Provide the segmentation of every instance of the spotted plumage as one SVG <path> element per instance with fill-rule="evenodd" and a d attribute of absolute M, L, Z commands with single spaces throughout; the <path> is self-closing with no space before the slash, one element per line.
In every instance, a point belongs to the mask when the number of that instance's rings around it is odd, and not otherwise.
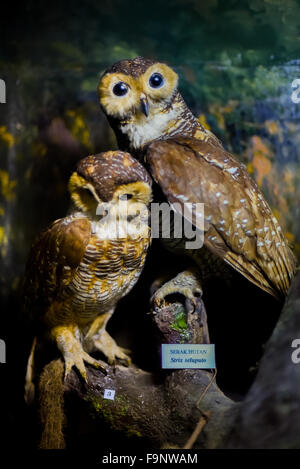
<path fill-rule="evenodd" d="M 25 307 L 28 314 L 42 325 L 44 330 L 55 340 L 66 360 L 66 376 L 74 364 L 86 380 L 84 361 L 103 368 L 104 364 L 93 359 L 88 353 L 95 349 L 101 350 L 111 362 L 116 358 L 128 359 L 125 351 L 118 346 L 105 330 L 106 323 L 111 316 L 118 301 L 129 292 L 137 281 L 143 267 L 150 240 L 150 233 L 146 219 L 141 220 L 141 215 L 151 199 L 151 179 L 142 165 L 127 153 L 116 151 L 87 157 L 79 162 L 77 169 L 70 178 L 69 187 L 73 204 L 69 215 L 56 221 L 42 233 L 32 247 L 26 269 L 25 284 Z"/>
<path fill-rule="evenodd" d="M 286 241 L 278 222 L 256 184 L 251 178 L 244 166 L 225 150 L 217 137 L 199 123 L 187 106 L 177 88 L 178 77 L 174 70 L 162 63 L 138 57 L 130 61 L 122 61 L 117 63 L 104 74 L 100 81 L 99 90 L 100 103 L 116 135 L 120 148 L 129 151 L 135 156 L 142 159 L 149 167 L 153 177 L 170 203 L 204 203 L 205 222 L 204 227 L 204 249 L 188 252 L 197 263 L 201 271 L 203 262 L 209 260 L 214 269 L 219 269 L 219 263 L 215 259 L 220 259 L 235 269 L 256 285 L 276 297 L 283 298 L 287 292 L 296 269 L 296 260 Z M 126 92 L 120 97 L 114 93 L 115 88 L 121 81 Z M 170 286 L 165 293 L 171 293 L 177 290 Z M 170 240 L 169 245 L 175 246 L 174 240 Z M 190 223 L 194 221 L 188 216 Z"/>

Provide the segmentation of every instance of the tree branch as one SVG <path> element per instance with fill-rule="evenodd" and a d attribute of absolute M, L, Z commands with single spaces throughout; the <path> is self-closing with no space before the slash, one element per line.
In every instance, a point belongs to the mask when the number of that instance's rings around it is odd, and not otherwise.
<path fill-rule="evenodd" d="M 145 438 L 156 447 L 184 447 L 201 418 L 209 413 L 209 417 L 195 443 L 195 447 L 208 448 L 214 448 L 219 447 L 229 431 L 238 406 L 223 394 L 213 380 L 214 374 L 208 371 L 195 369 L 175 370 L 160 370 L 156 373 L 149 373 L 135 367 L 126 368 L 122 366 L 116 366 L 115 370 L 111 367 L 106 376 L 91 367 L 88 368 L 89 386 L 82 384 L 76 373 L 72 372 L 67 383 L 68 392 L 74 392 L 88 402 L 94 414 L 108 422 L 111 428 L 119 431 L 129 436 L 133 435 Z M 208 338 L 208 332 L 205 308 L 201 299 L 196 298 L 196 309 L 191 304 L 187 304 L 187 317 L 185 322 L 186 313 L 182 304 L 175 301 L 153 311 L 153 318 L 158 329 L 161 343 L 204 343 Z M 104 399 L 104 389 L 115 389 L 115 397 L 113 401 Z M 206 391 L 198 407 L 198 399 Z"/>
<path fill-rule="evenodd" d="M 295 338 L 300 338 L 300 272 L 293 283 L 281 316 L 267 345 L 255 380 L 242 404 L 234 402 L 223 394 L 216 384 L 210 371 L 196 369 L 174 370 L 160 370 L 152 373 L 146 372 L 134 366 L 127 368 L 122 366 L 110 367 L 107 376 L 92 367 L 88 367 L 89 386 L 82 382 L 74 370 L 65 384 L 65 397 L 72 399 L 73 393 L 82 400 L 97 420 L 104 421 L 112 430 L 120 432 L 128 437 L 133 436 L 143 438 L 152 443 L 153 447 L 176 448 L 188 447 L 203 448 L 300 448 L 300 366 L 292 362 L 291 355 L 293 351 L 291 344 Z M 205 341 L 207 328 L 205 308 L 201 299 L 196 298 L 196 309 L 188 305 L 186 325 L 182 320 L 185 313 L 183 305 L 176 300 L 153 312 L 153 319 L 158 329 L 161 343 L 171 343 Z M 115 400 L 108 400 L 103 397 L 105 389 L 115 389 Z M 207 391 L 202 399 L 198 402 L 203 392 Z M 195 428 L 197 430 L 188 442 Z"/>

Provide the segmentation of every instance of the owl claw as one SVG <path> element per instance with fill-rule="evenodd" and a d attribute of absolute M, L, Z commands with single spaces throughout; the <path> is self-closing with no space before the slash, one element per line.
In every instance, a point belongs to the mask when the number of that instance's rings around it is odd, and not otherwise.
<path fill-rule="evenodd" d="M 64 380 L 66 380 L 71 371 L 72 367 L 75 366 L 78 370 L 80 374 L 86 383 L 87 383 L 87 375 L 83 360 L 78 359 L 75 361 L 74 361 L 71 359 L 65 359 L 65 369 Z"/>
<path fill-rule="evenodd" d="M 101 333 L 93 338 L 93 345 L 95 349 L 101 351 L 107 358 L 110 365 L 115 364 L 117 358 L 126 361 L 128 366 L 130 366 L 132 362 L 130 357 L 127 355 L 131 353 L 130 350 L 123 348 L 117 345 L 113 338 L 109 335 L 105 329 L 101 331 Z"/>
<path fill-rule="evenodd" d="M 93 358 L 86 352 L 84 350 L 79 340 L 75 337 L 76 329 L 71 327 L 65 327 L 61 326 L 54 329 L 51 333 L 55 336 L 58 347 L 61 351 L 63 355 L 65 363 L 65 372 L 64 379 L 66 380 L 72 369 L 74 365 L 78 370 L 85 382 L 88 382 L 87 374 L 86 369 L 84 362 L 86 362 L 95 367 L 99 369 L 106 374 L 107 372 L 105 363 L 99 361 Z"/>
<path fill-rule="evenodd" d="M 65 356 L 65 374 L 64 378 L 66 380 L 73 366 L 75 366 L 86 383 L 88 383 L 88 379 L 86 369 L 84 362 L 86 362 L 98 369 L 99 369 L 105 374 L 107 374 L 107 370 L 105 364 L 93 358 L 87 353 L 82 350 L 77 352 L 71 356 Z"/>
<path fill-rule="evenodd" d="M 155 293 L 154 293 L 150 300 L 150 301 L 153 305 L 155 310 L 158 309 L 164 308 L 166 306 L 166 302 L 164 298 L 164 296 L 163 287 L 162 287 Z M 165 296 L 167 296 L 168 293 L 167 292 Z M 161 290 L 163 291 L 160 291 Z"/>
<path fill-rule="evenodd" d="M 169 295 L 178 293 L 181 294 L 192 303 L 193 307 L 195 308 L 197 304 L 196 298 L 201 297 L 203 293 L 201 286 L 195 274 L 191 271 L 184 271 L 177 275 L 176 277 L 162 285 L 154 294 L 151 299 L 154 309 L 158 309 L 166 306 L 165 297 Z"/>

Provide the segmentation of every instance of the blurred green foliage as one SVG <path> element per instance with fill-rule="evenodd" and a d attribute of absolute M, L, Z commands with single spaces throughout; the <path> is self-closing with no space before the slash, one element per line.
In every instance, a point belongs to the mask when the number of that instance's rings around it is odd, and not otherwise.
<path fill-rule="evenodd" d="M 181 84 L 184 92 L 197 100 L 218 98 L 225 101 L 236 96 L 242 90 L 243 97 L 254 98 L 275 92 L 282 81 L 280 74 L 274 66 L 299 58 L 299 32 L 300 2 L 296 0 L 185 0 L 152 0 L 147 2 L 138 0 L 67 1 L 46 3 L 40 0 L 31 0 L 6 12 L 0 17 L 1 39 L 0 68 L 5 70 L 9 64 L 22 68 L 39 68 L 39 78 L 49 80 L 54 75 L 65 81 L 68 86 L 94 92 L 99 74 L 110 64 L 120 59 L 143 55 L 154 57 L 187 71 Z M 271 67 L 266 75 L 266 67 Z"/>

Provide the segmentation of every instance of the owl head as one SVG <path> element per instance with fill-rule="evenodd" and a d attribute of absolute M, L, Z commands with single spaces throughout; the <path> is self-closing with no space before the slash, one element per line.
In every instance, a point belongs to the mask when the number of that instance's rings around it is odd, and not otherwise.
<path fill-rule="evenodd" d="M 177 89 L 178 76 L 168 65 L 140 57 L 130 60 L 123 60 L 115 64 L 105 72 L 100 81 L 98 89 L 101 105 L 106 114 L 115 118 L 122 120 L 134 115 L 141 117 L 149 117 L 159 110 L 167 106 Z"/>
<path fill-rule="evenodd" d="M 109 151 L 103 153 L 89 156 L 79 161 L 76 171 L 72 174 L 69 183 L 69 189 L 72 200 L 77 210 L 84 212 L 92 218 L 97 216 L 101 211 L 99 209 L 103 208 L 102 213 L 107 210 L 111 210 L 118 215 L 127 214 L 131 216 L 139 211 L 143 206 L 148 205 L 151 199 L 151 178 L 143 166 L 128 153 L 120 151 Z"/>
<path fill-rule="evenodd" d="M 98 88 L 101 107 L 108 118 L 114 130 L 118 130 L 127 135 L 129 141 L 136 149 L 145 139 L 150 140 L 158 137 L 160 133 L 169 122 L 176 117 L 173 108 L 174 99 L 177 94 L 178 75 L 168 65 L 141 57 L 130 60 L 123 60 L 115 64 L 103 74 L 100 80 Z"/>

